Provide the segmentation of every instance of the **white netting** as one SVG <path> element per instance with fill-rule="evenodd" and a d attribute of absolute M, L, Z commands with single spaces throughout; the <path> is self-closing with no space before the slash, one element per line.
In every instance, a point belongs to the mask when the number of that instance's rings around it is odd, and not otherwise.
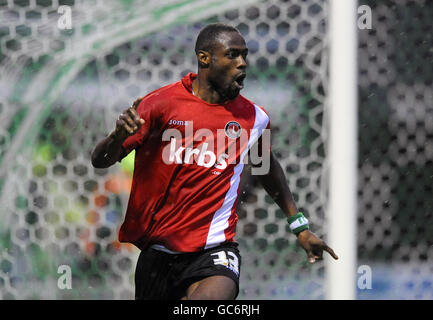
<path fill-rule="evenodd" d="M 268 109 L 273 127 L 273 150 L 281 161 L 300 209 L 307 213 L 317 234 L 323 237 L 325 194 L 322 179 L 324 156 L 322 124 L 326 82 L 326 28 L 327 2 L 322 0 L 294 1 L 192 1 L 181 3 L 174 1 L 70 1 L 29 0 L 25 1 L 0 1 L 0 69 L 3 98 L 0 105 L 0 145 L 2 189 L 0 193 L 2 208 L 0 267 L 0 297 L 5 298 L 105 298 L 128 299 L 133 297 L 133 275 L 138 251 L 130 245 L 122 245 L 117 242 L 117 232 L 123 217 L 128 196 L 131 176 L 130 158 L 107 170 L 95 170 L 90 163 L 90 153 L 97 142 L 113 128 L 117 114 L 131 104 L 135 98 L 161 86 L 178 80 L 187 72 L 197 70 L 193 48 L 196 35 L 204 23 L 219 21 L 229 23 L 239 28 L 246 40 L 250 51 L 248 58 L 249 70 L 243 94 Z M 258 299 L 323 298 L 323 262 L 308 266 L 305 254 L 289 231 L 284 214 L 252 177 L 245 177 L 238 210 L 239 220 L 237 235 L 243 257 L 240 298 Z M 72 290 L 60 290 L 57 286 L 57 267 L 63 264 L 71 266 L 73 275 Z M 60 15 L 57 11 L 58 5 L 70 5 L 72 9 L 72 30 L 60 30 L 57 25 Z"/>

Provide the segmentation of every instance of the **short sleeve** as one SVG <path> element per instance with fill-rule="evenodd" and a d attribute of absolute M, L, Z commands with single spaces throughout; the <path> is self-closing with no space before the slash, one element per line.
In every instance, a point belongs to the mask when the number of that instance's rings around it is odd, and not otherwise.
<path fill-rule="evenodd" d="M 263 159 L 269 157 L 272 151 L 271 146 L 271 129 L 270 118 L 264 108 L 256 105 L 256 121 L 257 129 L 260 130 L 260 135 L 249 151 L 249 155 L 250 163 L 253 167 L 261 167 Z M 254 157 L 257 160 L 253 160 Z"/>
<path fill-rule="evenodd" d="M 272 150 L 271 135 L 271 122 L 269 117 L 268 123 L 266 129 L 269 135 L 269 142 L 267 147 L 270 153 Z"/>
<path fill-rule="evenodd" d="M 259 149 L 264 151 L 265 149 L 269 152 L 273 151 L 272 150 L 271 145 L 271 123 L 269 115 L 266 111 L 262 106 L 257 106 L 266 114 L 267 120 L 267 124 L 265 128 L 262 132 L 258 140 Z"/>

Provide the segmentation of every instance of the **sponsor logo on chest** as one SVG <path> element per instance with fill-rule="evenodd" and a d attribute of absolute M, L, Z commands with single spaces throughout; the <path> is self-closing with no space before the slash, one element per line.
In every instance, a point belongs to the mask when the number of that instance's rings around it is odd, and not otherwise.
<path fill-rule="evenodd" d="M 201 127 L 197 129 L 194 129 L 192 120 L 185 120 L 171 119 L 167 122 L 169 126 L 177 126 L 163 130 L 162 141 L 170 142 L 164 146 L 162 153 L 162 159 L 165 164 L 195 164 L 201 167 L 212 168 L 211 174 L 218 175 L 231 164 L 248 163 L 245 150 L 251 147 L 249 139 L 256 141 L 263 132 L 256 129 L 244 130 L 238 121 L 233 120 L 227 121 L 223 128 L 213 130 Z M 184 129 L 178 127 L 183 125 Z"/>

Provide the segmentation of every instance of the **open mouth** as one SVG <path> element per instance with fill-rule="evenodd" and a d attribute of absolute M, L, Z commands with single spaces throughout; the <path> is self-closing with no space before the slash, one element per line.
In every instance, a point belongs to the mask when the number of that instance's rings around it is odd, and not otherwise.
<path fill-rule="evenodd" d="M 243 89 L 244 85 L 243 83 L 245 78 L 246 78 L 246 75 L 247 74 L 243 73 L 239 75 L 235 78 L 234 83 L 239 89 Z"/>

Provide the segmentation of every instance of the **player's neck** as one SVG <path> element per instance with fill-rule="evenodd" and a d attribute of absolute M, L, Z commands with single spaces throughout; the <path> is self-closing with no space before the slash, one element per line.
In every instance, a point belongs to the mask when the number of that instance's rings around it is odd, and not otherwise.
<path fill-rule="evenodd" d="M 223 104 L 227 102 L 228 100 L 222 97 L 212 86 L 207 80 L 206 78 L 202 77 L 201 78 L 200 75 L 192 82 L 192 90 L 193 94 L 202 100 L 210 104 Z"/>

